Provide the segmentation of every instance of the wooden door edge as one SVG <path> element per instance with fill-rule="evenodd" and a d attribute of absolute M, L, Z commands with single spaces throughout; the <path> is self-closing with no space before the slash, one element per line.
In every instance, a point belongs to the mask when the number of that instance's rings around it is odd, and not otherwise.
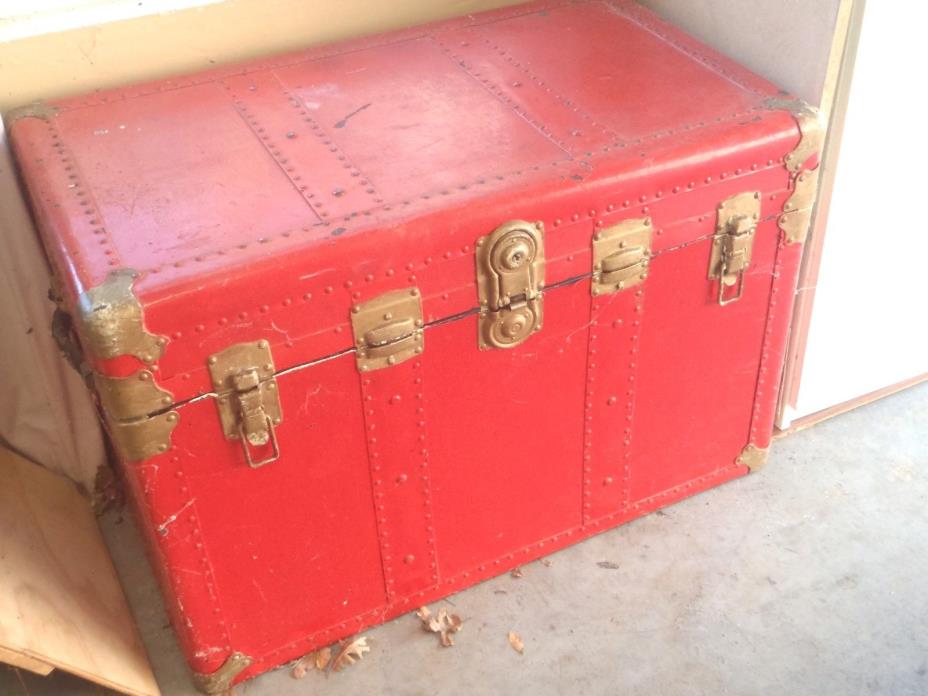
<path fill-rule="evenodd" d="M 880 399 L 921 383 L 928 382 L 928 372 L 854 398 L 841 403 L 793 420 L 788 427 L 781 429 L 777 427 L 774 432 L 774 440 L 810 427 L 820 422 Z"/>
<path fill-rule="evenodd" d="M 831 198 L 834 185 L 847 108 L 866 0 L 840 0 L 820 105 L 827 127 L 825 143 L 820 166 L 819 189 L 808 236 L 803 253 L 784 365 L 775 421 L 777 428 L 789 429 L 789 409 L 794 407 L 797 402 L 820 265 Z"/>

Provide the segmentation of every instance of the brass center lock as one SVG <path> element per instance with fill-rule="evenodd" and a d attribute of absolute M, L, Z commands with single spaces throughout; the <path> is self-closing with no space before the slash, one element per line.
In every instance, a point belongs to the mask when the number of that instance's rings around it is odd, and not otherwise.
<path fill-rule="evenodd" d="M 723 306 L 736 301 L 742 297 L 744 286 L 744 275 L 750 265 L 756 229 L 760 215 L 760 192 L 746 192 L 730 197 L 718 205 L 716 232 L 713 238 L 708 277 L 719 280 L 717 300 L 719 305 Z M 734 294 L 727 290 L 732 287 L 736 287 Z"/>
<path fill-rule="evenodd" d="M 277 460 L 280 454 L 275 428 L 283 421 L 272 356 L 268 342 L 261 340 L 256 342 L 237 344 L 209 357 L 207 362 L 217 401 L 221 424 L 226 438 L 232 440 L 240 440 L 246 461 L 253 469 Z M 254 459 L 252 449 L 269 445 L 272 451 L 262 458 Z"/>
<path fill-rule="evenodd" d="M 650 217 L 626 220 L 596 233 L 593 239 L 593 268 L 591 292 L 594 296 L 613 293 L 641 284 L 647 277 L 651 254 L 652 225 Z"/>
<path fill-rule="evenodd" d="M 533 223 L 516 220 L 505 223 L 490 234 L 477 240 L 476 261 L 477 286 L 480 305 L 478 321 L 478 345 L 481 350 L 493 348 L 512 348 L 522 343 L 533 333 L 542 328 L 544 275 L 545 269 L 543 225 L 539 222 Z"/>
<path fill-rule="evenodd" d="M 352 307 L 351 319 L 356 348 L 356 361 L 359 370 L 363 372 L 389 367 L 410 359 L 424 350 L 423 318 L 420 293 L 417 288 L 410 288 L 385 293 L 371 300 Z"/>

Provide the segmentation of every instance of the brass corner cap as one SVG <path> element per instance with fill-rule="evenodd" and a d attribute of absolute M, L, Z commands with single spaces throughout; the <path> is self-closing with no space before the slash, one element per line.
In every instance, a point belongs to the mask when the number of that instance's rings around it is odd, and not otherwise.
<path fill-rule="evenodd" d="M 8 127 L 22 118 L 36 118 L 46 120 L 57 113 L 58 108 L 47 104 L 41 101 L 37 101 L 29 104 L 11 109 L 3 114 L 3 120 Z"/>
<path fill-rule="evenodd" d="M 252 658 L 240 652 L 232 652 L 220 668 L 214 672 L 206 674 L 200 673 L 194 673 L 193 678 L 196 688 L 204 694 L 220 694 L 229 690 L 232 685 L 233 680 L 253 663 Z"/>
<path fill-rule="evenodd" d="M 818 109 L 799 99 L 771 98 L 765 101 L 764 105 L 767 109 L 789 111 L 795 119 L 800 133 L 800 140 L 796 147 L 785 156 L 785 164 L 790 173 L 794 175 L 798 173 L 813 154 L 821 152 L 826 130 L 821 113 Z"/>
<path fill-rule="evenodd" d="M 736 461 L 737 464 L 745 466 L 752 472 L 758 471 L 766 464 L 769 452 L 769 448 L 760 448 L 750 442 L 742 451 Z"/>
<path fill-rule="evenodd" d="M 142 307 L 132 288 L 134 281 L 140 275 L 132 269 L 119 269 L 111 272 L 103 283 L 85 291 L 79 296 L 76 317 L 80 336 L 88 351 L 97 359 L 109 359 L 124 355 L 133 355 L 149 365 L 162 356 L 167 339 L 150 333 L 145 329 Z"/>

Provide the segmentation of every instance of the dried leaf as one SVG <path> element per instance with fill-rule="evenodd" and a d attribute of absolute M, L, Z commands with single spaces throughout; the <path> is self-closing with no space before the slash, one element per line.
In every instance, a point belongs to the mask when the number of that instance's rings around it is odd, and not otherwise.
<path fill-rule="evenodd" d="M 330 662 L 332 652 L 330 647 L 326 647 L 317 651 L 314 656 L 314 664 L 316 669 L 320 671 L 324 671 Z"/>
<path fill-rule="evenodd" d="M 295 679 L 300 679 L 304 678 L 308 671 L 315 669 L 319 671 L 324 671 L 328 665 L 331 657 L 331 647 L 325 647 L 313 653 L 308 654 L 296 661 L 293 665 L 291 671 L 291 676 Z"/>
<path fill-rule="evenodd" d="M 524 643 L 522 639 L 519 634 L 512 631 L 508 632 L 508 638 L 509 642 L 513 649 L 517 651 L 521 655 L 524 651 Z"/>
<path fill-rule="evenodd" d="M 452 635 L 461 630 L 463 623 L 462 619 L 456 614 L 449 614 L 445 608 L 439 609 L 437 616 L 433 616 L 428 608 L 423 605 L 416 613 L 417 617 L 422 621 L 424 630 L 439 634 L 440 641 L 443 646 L 448 647 L 452 646 L 454 643 Z"/>
<path fill-rule="evenodd" d="M 513 578 L 519 578 L 523 577 L 523 572 L 521 568 L 522 567 L 516 567 L 510 573 Z"/>
<path fill-rule="evenodd" d="M 351 640 L 347 640 L 339 643 L 340 649 L 332 663 L 332 670 L 337 672 L 349 666 L 362 659 L 364 654 L 369 652 L 370 648 L 367 643 L 367 639 L 364 635 Z"/>
<path fill-rule="evenodd" d="M 295 679 L 300 679 L 304 678 L 307 672 L 312 668 L 312 664 L 309 660 L 310 656 L 306 656 L 301 658 L 294 663 L 291 670 L 291 677 Z"/>
<path fill-rule="evenodd" d="M 541 560 L 542 564 L 547 567 L 551 567 L 552 563 L 550 559 L 545 558 Z"/>

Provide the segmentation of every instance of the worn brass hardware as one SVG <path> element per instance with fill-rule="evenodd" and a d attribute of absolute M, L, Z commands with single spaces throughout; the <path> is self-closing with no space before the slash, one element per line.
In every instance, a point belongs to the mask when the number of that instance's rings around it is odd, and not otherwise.
<path fill-rule="evenodd" d="M 511 348 L 523 342 L 534 332 L 542 329 L 543 313 L 543 294 L 545 267 L 543 226 L 541 222 L 532 223 L 515 220 L 503 224 L 490 234 L 477 240 L 476 257 L 477 286 L 480 305 L 478 320 L 478 345 L 481 350 L 493 348 Z"/>
<path fill-rule="evenodd" d="M 737 463 L 741 465 L 747 466 L 750 471 L 754 472 L 762 468 L 766 463 L 769 452 L 769 448 L 760 448 L 753 444 L 747 444 L 737 459 Z"/>
<path fill-rule="evenodd" d="M 229 691 L 235 678 L 253 663 L 252 658 L 240 652 L 232 652 L 221 667 L 214 672 L 206 674 L 194 673 L 193 677 L 196 688 L 204 694 L 222 694 Z"/>
<path fill-rule="evenodd" d="M 721 202 L 718 207 L 716 231 L 712 243 L 708 277 L 719 280 L 718 303 L 723 306 L 736 301 L 743 295 L 744 275 L 750 265 L 755 233 L 760 214 L 760 192 L 745 192 L 731 197 Z M 736 287 L 734 294 L 727 294 L 727 288 Z"/>
<path fill-rule="evenodd" d="M 279 459 L 280 453 L 275 428 L 283 419 L 271 351 L 267 340 L 237 344 L 209 357 L 207 362 L 217 401 L 221 424 L 226 438 L 240 440 L 246 461 L 250 467 L 257 468 Z M 263 458 L 255 460 L 252 454 L 252 448 L 265 446 L 269 444 L 272 452 Z"/>
<path fill-rule="evenodd" d="M 777 225 L 784 233 L 784 239 L 787 244 L 804 242 L 808 233 L 818 189 L 819 162 L 813 161 L 812 168 L 805 167 L 813 155 L 821 152 L 826 132 L 822 116 L 818 110 L 799 100 L 792 99 L 786 100 L 777 98 L 766 100 L 766 107 L 772 109 L 785 109 L 791 112 L 796 121 L 800 134 L 800 139 L 793 151 L 787 154 L 784 161 L 790 176 L 793 192 L 785 204 Z"/>
<path fill-rule="evenodd" d="M 793 180 L 794 186 L 793 192 L 784 205 L 783 212 L 778 220 L 778 226 L 784 232 L 787 243 L 804 243 L 810 224 L 817 191 L 818 176 L 820 168 L 812 170 L 806 170 L 797 175 Z"/>
<path fill-rule="evenodd" d="M 167 451 L 170 447 L 171 434 L 180 419 L 176 410 L 131 420 L 123 421 L 106 416 L 105 420 L 110 437 L 121 459 L 127 462 L 142 461 L 156 455 Z"/>
<path fill-rule="evenodd" d="M 143 417 L 164 409 L 173 403 L 173 397 L 171 393 L 159 387 L 155 382 L 153 373 L 147 370 L 142 370 L 129 377 L 112 377 L 96 373 L 93 376 L 94 384 L 102 406 L 105 412 L 114 418 L 121 420 L 126 420 Z"/>
<path fill-rule="evenodd" d="M 593 295 L 609 294 L 635 286 L 641 283 L 647 278 L 651 252 L 652 227 L 650 218 L 624 220 L 618 224 L 599 231 L 593 236 L 593 269 L 591 291 Z"/>
<path fill-rule="evenodd" d="M 796 121 L 800 134 L 800 139 L 796 146 L 785 158 L 786 168 L 793 174 L 798 173 L 812 155 L 821 151 L 825 136 L 825 128 L 820 111 L 800 99 L 775 97 L 764 100 L 764 104 L 767 109 L 789 111 Z"/>
<path fill-rule="evenodd" d="M 165 412 L 173 403 L 172 394 L 155 384 L 154 374 L 146 369 L 127 377 L 114 377 L 93 373 L 93 383 L 99 398 L 108 431 L 121 458 L 126 461 L 141 461 L 169 449 L 171 434 L 179 419 L 177 411 Z"/>
<path fill-rule="evenodd" d="M 788 170 L 794 174 L 800 171 L 811 156 L 821 151 L 825 135 L 825 129 L 818 111 L 812 107 L 806 105 L 794 113 L 800 132 L 800 141 L 795 149 L 786 156 L 785 161 Z"/>
<path fill-rule="evenodd" d="M 85 291 L 79 296 L 77 318 L 81 337 L 92 356 L 101 360 L 113 358 L 123 355 L 132 355 L 149 364 L 159 359 L 167 342 L 166 338 L 149 333 L 145 328 L 142 308 L 131 287 L 139 274 L 128 268 L 112 271 L 103 284 Z"/>
<path fill-rule="evenodd" d="M 424 339 L 421 297 L 417 287 L 385 293 L 371 300 L 352 307 L 351 319 L 356 348 L 356 360 L 358 369 L 363 372 L 389 367 L 410 359 L 424 350 Z"/>

